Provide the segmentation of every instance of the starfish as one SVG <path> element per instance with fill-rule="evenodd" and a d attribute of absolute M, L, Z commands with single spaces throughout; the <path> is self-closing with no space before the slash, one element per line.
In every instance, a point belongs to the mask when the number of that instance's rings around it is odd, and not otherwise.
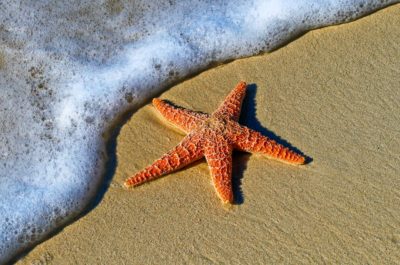
<path fill-rule="evenodd" d="M 232 203 L 234 199 L 232 187 L 232 150 L 236 149 L 247 152 L 264 154 L 268 157 L 293 164 L 304 164 L 305 157 L 265 136 L 260 133 L 238 123 L 242 104 L 246 91 L 247 86 L 245 82 L 240 82 L 228 95 L 216 111 L 210 114 L 194 111 L 172 105 L 155 97 L 152 102 L 154 106 L 161 114 L 167 120 L 182 130 L 187 133 L 183 140 L 175 147 L 153 163 L 129 178 L 125 180 L 124 185 L 128 188 L 139 185 L 167 174 L 182 168 L 195 161 L 205 157 L 210 169 L 214 186 L 216 191 L 220 198 L 224 203 Z"/>

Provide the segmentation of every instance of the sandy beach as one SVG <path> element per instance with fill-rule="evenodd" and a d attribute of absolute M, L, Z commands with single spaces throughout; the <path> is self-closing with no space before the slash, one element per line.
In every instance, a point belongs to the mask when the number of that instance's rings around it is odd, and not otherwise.
<path fill-rule="evenodd" d="M 400 5 L 397 4 L 351 23 L 311 31 L 285 46 L 271 53 L 236 61 L 211 69 L 173 87 L 159 97 L 184 107 L 211 113 L 241 79 L 249 83 L 248 94 L 243 104 L 241 123 L 277 139 L 282 143 L 296 148 L 312 159 L 311 163 L 301 166 L 292 166 L 262 157 L 238 152 L 234 154 L 233 179 L 236 204 L 228 208 L 222 205 L 213 188 L 208 167 L 204 160 L 165 177 L 131 190 L 125 190 L 122 186 L 124 179 L 151 163 L 179 142 L 184 136 L 164 122 L 149 103 L 134 113 L 121 129 L 117 139 L 115 172 L 108 189 L 96 207 L 24 256 L 16 264 L 320 264 L 394 264 L 400 262 L 400 107 Z"/>

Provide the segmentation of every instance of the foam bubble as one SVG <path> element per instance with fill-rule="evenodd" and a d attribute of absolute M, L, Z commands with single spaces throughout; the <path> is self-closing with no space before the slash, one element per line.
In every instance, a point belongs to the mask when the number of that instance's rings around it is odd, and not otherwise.
<path fill-rule="evenodd" d="M 311 29 L 351 20 L 398 1 L 392 0 L 296 0 L 281 1 L 275 0 L 228 1 L 123 1 L 21 1 L 4 0 L 0 5 L 0 116 L 0 218 L 0 263 L 5 263 L 19 252 L 34 244 L 82 210 L 95 193 L 101 178 L 105 156 L 103 134 L 115 117 L 192 73 L 203 70 L 212 63 L 248 56 L 273 49 L 301 33 Z"/>

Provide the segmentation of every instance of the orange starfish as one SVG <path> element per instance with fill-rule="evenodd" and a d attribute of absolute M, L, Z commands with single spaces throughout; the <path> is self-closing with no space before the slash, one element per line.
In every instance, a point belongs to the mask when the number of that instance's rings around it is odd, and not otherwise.
<path fill-rule="evenodd" d="M 245 82 L 240 82 L 236 87 L 226 98 L 216 111 L 211 114 L 211 115 L 174 106 L 162 100 L 155 98 L 153 100 L 154 107 L 169 121 L 187 133 L 186 137 L 174 148 L 152 164 L 126 180 L 124 184 L 127 187 L 136 186 L 182 168 L 191 163 L 203 157 L 205 157 L 210 169 L 214 186 L 218 195 L 224 203 L 233 203 L 232 181 L 231 177 L 232 169 L 232 150 L 235 149 L 252 153 L 260 153 L 276 159 L 294 164 L 304 164 L 305 157 L 283 146 L 253 130 L 238 123 L 242 103 L 247 87 Z"/>

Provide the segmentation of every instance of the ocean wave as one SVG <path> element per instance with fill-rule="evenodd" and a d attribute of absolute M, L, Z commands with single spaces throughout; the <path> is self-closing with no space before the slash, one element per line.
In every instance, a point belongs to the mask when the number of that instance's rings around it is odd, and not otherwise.
<path fill-rule="evenodd" d="M 345 0 L 321 0 L 181 1 L 110 0 L 106 1 L 18 1 L 5 0 L 0 3 L 0 120 L 0 263 L 5 263 L 22 251 L 36 244 L 55 229 L 60 227 L 83 210 L 98 190 L 107 157 L 105 150 L 106 134 L 119 115 L 138 107 L 151 97 L 188 76 L 206 69 L 214 64 L 273 50 L 303 33 L 315 28 L 347 22 L 399 1 Z"/>

